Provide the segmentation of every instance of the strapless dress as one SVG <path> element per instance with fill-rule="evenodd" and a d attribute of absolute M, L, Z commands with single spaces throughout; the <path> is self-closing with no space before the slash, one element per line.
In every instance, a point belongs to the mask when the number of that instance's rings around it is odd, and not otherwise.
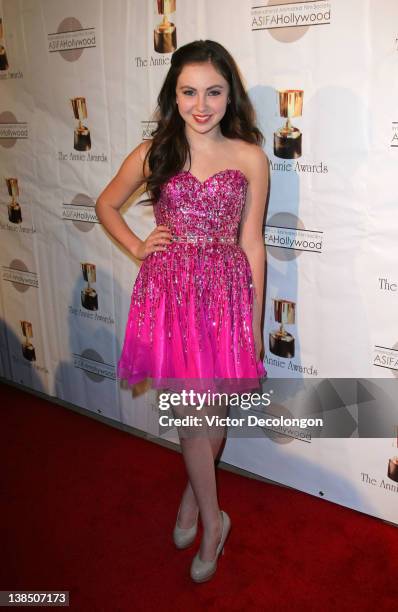
<path fill-rule="evenodd" d="M 254 292 L 250 264 L 244 251 L 238 243 L 238 233 L 248 185 L 247 177 L 239 169 L 225 169 L 201 181 L 188 171 L 180 171 L 162 185 L 160 196 L 154 206 L 155 223 L 170 227 L 173 239 L 165 250 L 152 253 L 143 260 L 133 287 L 122 351 L 117 368 L 118 377 L 134 384 L 147 378 L 151 379 L 153 387 L 160 389 L 184 389 L 232 391 L 240 392 L 259 387 L 259 380 L 267 374 L 262 361 L 256 359 L 252 323 L 253 301 Z"/>

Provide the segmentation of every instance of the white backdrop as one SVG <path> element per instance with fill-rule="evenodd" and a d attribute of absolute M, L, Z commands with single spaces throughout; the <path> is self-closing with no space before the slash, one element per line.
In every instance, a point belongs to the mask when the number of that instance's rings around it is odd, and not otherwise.
<path fill-rule="evenodd" d="M 396 171 L 398 151 L 398 3 L 394 0 L 338 0 L 307 2 L 220 0 L 180 0 L 161 3 L 169 7 L 177 47 L 198 38 L 210 38 L 224 44 L 237 60 L 266 141 L 265 148 L 271 163 L 271 190 L 266 230 L 268 273 L 264 337 L 266 345 L 265 365 L 270 377 L 359 378 L 395 378 L 398 372 L 397 271 Z M 149 134 L 159 88 L 169 66 L 171 51 L 154 46 L 154 32 L 162 20 L 156 0 L 0 0 L 0 238 L 1 242 L 0 347 L 0 374 L 4 377 L 157 435 L 156 398 L 151 390 L 133 394 L 116 380 L 116 369 L 138 264 L 107 236 L 95 215 L 94 201 L 130 151 Z M 387 464 L 398 452 L 393 430 L 390 439 L 323 439 L 304 442 L 297 436 L 273 435 L 255 439 L 229 438 L 222 460 L 290 486 L 398 524 L 397 499 L 398 483 L 387 475 Z M 300 90 L 303 112 L 290 120 L 301 133 L 301 155 L 282 158 L 274 147 L 274 134 L 287 120 L 280 115 L 279 94 L 281 90 Z M 295 316 L 285 327 L 294 339 L 294 355 L 271 352 L 268 337 L 280 327 L 274 317 L 273 300 L 290 300 Z M 135 194 L 123 209 L 128 223 L 143 238 L 154 226 L 152 208 L 132 205 L 142 194 Z M 71 99 L 78 99 L 86 115 L 74 114 Z M 177 443 L 176 433 L 167 436 Z"/>

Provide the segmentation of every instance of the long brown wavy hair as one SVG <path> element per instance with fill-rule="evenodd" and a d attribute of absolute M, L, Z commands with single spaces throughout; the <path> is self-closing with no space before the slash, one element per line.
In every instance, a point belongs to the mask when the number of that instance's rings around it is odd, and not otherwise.
<path fill-rule="evenodd" d="M 152 142 L 146 154 L 144 162 L 148 161 L 150 172 L 146 182 L 146 190 L 150 197 L 142 201 L 151 203 L 156 202 L 160 195 L 161 185 L 172 176 L 183 169 L 187 158 L 191 166 L 191 157 L 189 145 L 185 133 L 185 122 L 180 115 L 176 101 L 176 92 L 177 80 L 185 64 L 200 63 L 210 61 L 214 67 L 225 79 L 229 84 L 229 91 L 230 102 L 227 106 L 225 114 L 220 122 L 220 128 L 223 135 L 228 138 L 238 138 L 248 142 L 262 146 L 264 142 L 264 136 L 256 125 L 255 111 L 242 83 L 238 68 L 232 56 L 222 45 L 214 41 L 200 39 L 180 47 L 172 54 L 170 67 L 158 96 L 154 119 L 157 123 L 157 127 L 151 132 Z"/>

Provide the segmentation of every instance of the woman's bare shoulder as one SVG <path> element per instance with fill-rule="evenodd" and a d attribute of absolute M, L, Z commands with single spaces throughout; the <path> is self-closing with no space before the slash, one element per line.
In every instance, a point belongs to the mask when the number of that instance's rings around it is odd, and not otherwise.
<path fill-rule="evenodd" d="M 247 155 L 247 154 L 255 156 L 260 156 L 265 153 L 263 149 L 260 145 L 255 143 L 251 143 L 241 139 L 234 139 L 233 143 L 234 142 L 237 152 L 243 155 Z"/>
<path fill-rule="evenodd" d="M 237 157 L 242 168 L 246 168 L 246 175 L 248 176 L 254 168 L 265 168 L 268 164 L 268 157 L 264 150 L 260 145 L 237 139 L 236 148 Z"/>

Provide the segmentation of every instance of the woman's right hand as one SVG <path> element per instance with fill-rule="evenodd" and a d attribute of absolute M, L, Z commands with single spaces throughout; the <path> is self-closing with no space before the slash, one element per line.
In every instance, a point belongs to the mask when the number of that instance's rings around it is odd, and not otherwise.
<path fill-rule="evenodd" d="M 150 254 L 157 251 L 164 251 L 167 249 L 167 245 L 171 243 L 171 231 L 166 225 L 158 225 L 148 236 L 144 241 L 140 240 L 138 247 L 134 250 L 133 255 L 140 260 L 144 260 Z"/>

